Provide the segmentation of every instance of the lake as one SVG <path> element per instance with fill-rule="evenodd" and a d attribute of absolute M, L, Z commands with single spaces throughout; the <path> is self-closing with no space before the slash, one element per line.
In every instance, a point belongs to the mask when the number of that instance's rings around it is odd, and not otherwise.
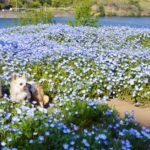
<path fill-rule="evenodd" d="M 144 27 L 145 28 L 150 28 L 150 17 L 101 17 L 98 22 L 100 25 L 111 26 L 127 26 L 140 28 Z M 15 22 L 19 21 L 18 20 L 13 18 L 0 18 L 0 28 L 3 28 L 15 26 Z M 53 20 L 56 23 L 68 24 L 67 23 L 68 18 L 71 18 L 69 19 L 73 20 L 73 17 L 58 17 L 54 17 Z"/>

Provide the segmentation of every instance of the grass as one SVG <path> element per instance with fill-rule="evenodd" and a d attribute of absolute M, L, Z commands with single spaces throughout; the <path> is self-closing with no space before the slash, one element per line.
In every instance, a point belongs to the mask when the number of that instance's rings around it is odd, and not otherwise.
<path fill-rule="evenodd" d="M 127 42 L 131 42 L 136 40 L 137 42 L 137 43 L 141 44 L 144 48 L 150 48 L 150 37 L 146 36 L 139 34 L 141 35 L 131 36 L 126 39 Z"/>

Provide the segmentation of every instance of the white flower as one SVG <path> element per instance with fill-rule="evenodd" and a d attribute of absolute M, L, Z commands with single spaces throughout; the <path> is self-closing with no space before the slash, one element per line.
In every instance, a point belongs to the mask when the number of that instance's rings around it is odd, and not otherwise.
<path fill-rule="evenodd" d="M 134 79 L 130 79 L 129 81 L 130 85 L 134 85 L 135 80 Z"/>
<path fill-rule="evenodd" d="M 3 113 L 4 111 L 4 109 L 0 109 L 0 113 Z"/>
<path fill-rule="evenodd" d="M 8 138 L 7 141 L 10 142 L 12 141 L 12 138 Z"/>
<path fill-rule="evenodd" d="M 21 112 L 21 109 L 17 108 L 15 108 L 17 112 L 17 114 L 21 114 L 22 110 Z"/>
<path fill-rule="evenodd" d="M 13 122 L 17 122 L 20 121 L 20 120 L 18 116 L 14 116 L 12 119 Z"/>
<path fill-rule="evenodd" d="M 46 131 L 48 132 L 45 132 L 45 135 L 48 136 L 50 135 L 50 132 Z"/>
<path fill-rule="evenodd" d="M 2 146 L 5 146 L 6 144 L 3 140 L 1 143 Z"/>

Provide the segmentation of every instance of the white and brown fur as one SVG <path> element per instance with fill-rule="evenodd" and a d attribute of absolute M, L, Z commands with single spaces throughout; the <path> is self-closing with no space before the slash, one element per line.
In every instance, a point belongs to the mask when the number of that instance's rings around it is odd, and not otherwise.
<path fill-rule="evenodd" d="M 41 85 L 37 83 L 32 81 L 28 82 L 27 77 L 25 75 L 21 76 L 19 76 L 15 74 L 13 74 L 12 77 L 10 85 L 10 97 L 12 101 L 17 102 L 23 101 L 26 100 L 32 102 L 32 101 L 36 101 L 38 105 L 41 105 L 39 106 L 43 107 L 49 102 L 49 98 L 46 94 L 45 96 L 44 93 L 43 89 Z"/>
<path fill-rule="evenodd" d="M 31 101 L 36 101 L 38 105 L 42 106 L 43 107 L 49 102 L 49 98 L 46 94 L 45 96 L 44 93 L 42 85 L 39 84 L 35 82 L 28 82 L 28 84 L 27 84 L 31 93 L 31 100 L 29 101 L 33 102 Z"/>

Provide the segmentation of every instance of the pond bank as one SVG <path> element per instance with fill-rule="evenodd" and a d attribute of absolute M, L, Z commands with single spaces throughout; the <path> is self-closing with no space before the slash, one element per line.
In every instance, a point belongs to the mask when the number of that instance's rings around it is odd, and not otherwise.
<path fill-rule="evenodd" d="M 59 17 L 57 16 L 62 17 L 69 16 L 73 16 L 73 9 L 69 8 L 50 8 L 51 11 L 53 16 L 55 17 Z M 17 18 L 17 17 L 20 13 L 21 12 L 11 11 L 0 11 L 0 18 Z"/>

